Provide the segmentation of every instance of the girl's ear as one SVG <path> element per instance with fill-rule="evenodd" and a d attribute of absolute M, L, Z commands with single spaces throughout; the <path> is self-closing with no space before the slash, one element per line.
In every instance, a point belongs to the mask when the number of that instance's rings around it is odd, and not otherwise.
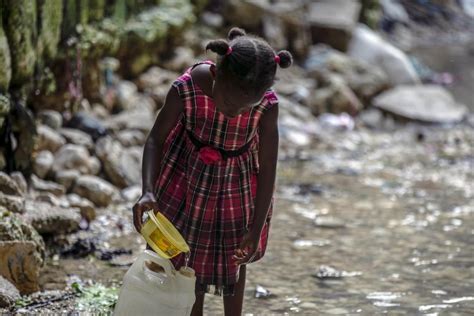
<path fill-rule="evenodd" d="M 217 69 L 215 65 L 211 64 L 210 66 L 210 70 L 212 78 L 215 79 L 216 77 L 216 73 Z"/>

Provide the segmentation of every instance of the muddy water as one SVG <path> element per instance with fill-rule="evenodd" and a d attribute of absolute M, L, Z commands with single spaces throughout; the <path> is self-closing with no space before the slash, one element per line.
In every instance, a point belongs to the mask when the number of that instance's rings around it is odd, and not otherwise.
<path fill-rule="evenodd" d="M 265 257 L 259 262 L 248 266 L 244 311 L 246 315 L 291 315 L 295 314 L 312 315 L 318 314 L 337 315 L 470 315 L 474 309 L 474 161 L 474 126 L 426 127 L 411 125 L 392 131 L 371 131 L 367 129 L 322 135 L 312 148 L 299 151 L 298 158 L 286 156 L 279 164 L 278 188 L 269 246 Z M 82 259 L 67 259 L 49 260 L 42 276 L 43 289 L 61 289 L 74 280 L 102 282 L 107 285 L 119 284 L 127 267 L 118 267 L 90 256 Z M 121 205 L 112 210 L 102 210 L 90 233 L 102 237 L 102 246 L 132 248 L 136 255 L 144 246 L 143 240 L 131 229 L 129 205 Z M 205 305 L 207 315 L 223 315 L 222 298 L 207 295 Z M 323 264 L 346 274 L 340 278 L 319 278 L 315 275 Z M 74 300 L 57 303 L 55 311 L 70 311 L 74 309 Z M 272 294 L 264 298 L 255 298 L 257 284 Z"/>

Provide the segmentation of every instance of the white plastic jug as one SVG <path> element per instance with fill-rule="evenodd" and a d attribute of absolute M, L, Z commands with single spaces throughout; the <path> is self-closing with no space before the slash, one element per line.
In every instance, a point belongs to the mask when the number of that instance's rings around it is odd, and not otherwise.
<path fill-rule="evenodd" d="M 125 315 L 129 316 L 133 315 L 137 316 L 148 315 L 185 316 L 190 315 L 195 299 L 195 275 L 193 269 L 186 267 L 176 271 L 170 260 L 165 259 L 150 250 L 145 250 L 137 259 L 125 274 L 122 287 L 120 289 L 118 301 L 115 307 L 114 315 L 118 316 Z M 146 265 L 147 260 L 163 267 L 164 272 L 155 272 L 149 269 Z"/>

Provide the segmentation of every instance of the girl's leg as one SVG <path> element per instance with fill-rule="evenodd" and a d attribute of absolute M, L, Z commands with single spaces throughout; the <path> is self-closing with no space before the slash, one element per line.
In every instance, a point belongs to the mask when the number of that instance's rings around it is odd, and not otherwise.
<path fill-rule="evenodd" d="M 201 294 L 196 293 L 196 300 L 193 306 L 190 316 L 202 316 L 203 314 L 203 310 L 204 300 L 205 294 L 203 293 L 199 293 Z"/>
<path fill-rule="evenodd" d="M 236 285 L 235 290 L 234 296 L 224 296 L 224 306 L 225 316 L 235 316 L 233 315 L 241 316 L 242 312 L 243 301 L 245 285 L 246 275 L 246 265 L 240 265 L 239 279 Z"/>

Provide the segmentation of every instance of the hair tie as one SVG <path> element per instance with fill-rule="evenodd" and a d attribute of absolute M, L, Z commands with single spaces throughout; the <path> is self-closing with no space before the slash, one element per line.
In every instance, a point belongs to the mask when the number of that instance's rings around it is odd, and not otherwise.
<path fill-rule="evenodd" d="M 277 64 L 280 64 L 280 57 L 277 55 L 276 56 L 275 54 L 274 59 Z"/>
<path fill-rule="evenodd" d="M 231 54 L 232 52 L 232 48 L 233 47 L 229 46 L 226 53 L 225 54 L 226 56 Z"/>

